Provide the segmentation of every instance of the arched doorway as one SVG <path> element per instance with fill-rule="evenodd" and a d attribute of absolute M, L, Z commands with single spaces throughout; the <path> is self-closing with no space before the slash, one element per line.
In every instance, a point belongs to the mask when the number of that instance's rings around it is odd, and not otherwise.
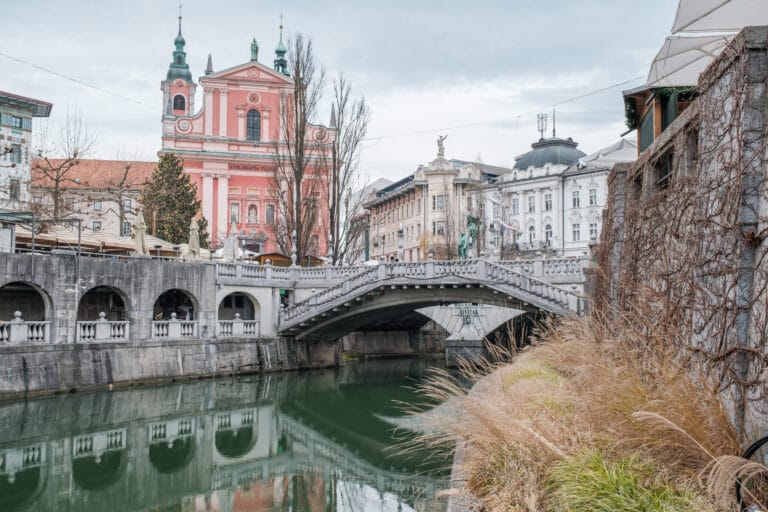
<path fill-rule="evenodd" d="M 171 289 L 161 294 L 156 301 L 153 308 L 153 320 L 169 320 L 175 312 L 176 318 L 180 320 L 194 320 L 197 314 L 195 297 L 183 290 L 179 289 Z"/>
<path fill-rule="evenodd" d="M 255 427 L 258 422 L 258 410 L 247 409 L 235 412 L 219 414 L 216 418 L 216 431 L 214 437 L 214 442 L 217 452 L 226 458 L 239 458 L 245 456 L 255 445 L 258 438 L 258 432 Z"/>
<path fill-rule="evenodd" d="M 107 488 L 116 482 L 120 477 L 124 456 L 124 450 L 117 450 L 115 451 L 107 451 L 100 455 L 90 455 L 74 459 L 72 463 L 72 470 L 73 478 L 80 488 L 87 490 L 99 490 Z"/>
<path fill-rule="evenodd" d="M 235 315 L 239 313 L 239 318 L 243 320 L 256 320 L 258 317 L 259 307 L 257 301 L 245 293 L 239 292 L 234 292 L 224 297 L 219 305 L 218 312 L 218 320 L 231 320 L 235 319 Z"/>
<path fill-rule="evenodd" d="M 22 469 L 12 475 L 0 475 L 0 510 L 12 512 L 25 510 L 38 494 L 38 489 L 41 479 L 41 469 L 39 466 Z"/>
<path fill-rule="evenodd" d="M 0 287 L 0 320 L 4 321 L 8 321 L 14 318 L 14 312 L 17 311 L 21 312 L 21 318 L 26 321 L 41 321 L 45 320 L 49 302 L 43 292 L 36 287 L 23 282 L 12 282 Z"/>
<path fill-rule="evenodd" d="M 169 442 L 163 441 L 151 443 L 149 447 L 149 458 L 152 465 L 161 473 L 173 473 L 183 468 L 192 460 L 195 450 L 195 442 L 193 437 L 185 437 L 175 439 Z"/>
<path fill-rule="evenodd" d="M 107 286 L 98 286 L 87 291 L 81 298 L 78 306 L 77 321 L 94 321 L 99 319 L 101 312 L 105 313 L 105 319 L 109 321 L 122 321 L 127 319 L 127 315 L 126 300 L 123 299 L 123 294 L 115 288 Z"/>
<path fill-rule="evenodd" d="M 219 304 L 218 313 L 218 324 L 217 335 L 223 337 L 252 337 L 260 335 L 259 321 L 260 315 L 260 310 L 258 302 L 248 294 L 241 292 L 233 292 L 224 297 Z"/>

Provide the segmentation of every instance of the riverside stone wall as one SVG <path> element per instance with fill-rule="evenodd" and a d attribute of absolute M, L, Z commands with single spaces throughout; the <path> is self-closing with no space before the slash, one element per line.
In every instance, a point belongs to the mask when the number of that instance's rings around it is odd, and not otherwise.
<path fill-rule="evenodd" d="M 337 342 L 311 343 L 275 338 L 274 339 L 180 340 L 148 341 L 143 342 L 5 346 L 0 348 L 0 399 L 16 398 L 26 394 L 40 394 L 156 382 L 274 371 L 328 367 L 338 364 L 340 357 L 340 346 Z"/>
<path fill-rule="evenodd" d="M 768 183 L 766 172 L 768 129 L 768 27 L 751 27 L 744 29 L 699 78 L 698 98 L 643 152 L 632 166 L 616 168 L 609 180 L 609 195 L 599 250 L 599 273 L 595 296 L 598 307 L 630 312 L 639 307 L 645 316 L 675 327 L 675 339 L 670 339 L 695 373 L 707 372 L 731 408 L 735 424 L 749 437 L 768 428 L 768 203 Z"/>

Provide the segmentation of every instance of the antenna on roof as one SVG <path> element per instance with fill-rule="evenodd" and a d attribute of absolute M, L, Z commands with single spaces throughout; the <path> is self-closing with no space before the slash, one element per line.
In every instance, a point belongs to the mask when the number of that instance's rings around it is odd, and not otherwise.
<path fill-rule="evenodd" d="M 540 133 L 540 139 L 544 139 L 544 134 L 547 128 L 547 114 L 542 113 L 537 115 L 537 122 L 538 130 Z"/>
<path fill-rule="evenodd" d="M 553 107 L 552 124 L 552 128 L 553 138 L 556 138 L 556 128 L 555 111 L 555 107 Z"/>

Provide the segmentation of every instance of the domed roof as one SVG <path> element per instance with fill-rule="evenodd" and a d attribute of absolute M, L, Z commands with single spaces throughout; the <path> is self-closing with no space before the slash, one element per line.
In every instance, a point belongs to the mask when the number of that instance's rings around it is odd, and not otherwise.
<path fill-rule="evenodd" d="M 530 167 L 539 168 L 543 167 L 548 164 L 559 165 L 570 165 L 578 161 L 578 159 L 586 155 L 585 153 L 577 149 L 578 143 L 574 142 L 571 138 L 563 139 L 553 137 L 548 139 L 541 139 L 531 145 L 533 149 L 519 157 L 512 168 L 519 170 L 525 170 Z"/>

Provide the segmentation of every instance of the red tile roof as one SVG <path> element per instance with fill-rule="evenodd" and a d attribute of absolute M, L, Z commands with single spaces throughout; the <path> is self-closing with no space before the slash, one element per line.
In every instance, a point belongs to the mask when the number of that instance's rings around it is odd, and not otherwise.
<path fill-rule="evenodd" d="M 158 162 L 114 160 L 100 160 L 82 159 L 66 173 L 66 180 L 61 184 L 65 188 L 73 189 L 77 188 L 97 190 L 103 190 L 117 187 L 123 178 L 126 164 L 129 168 L 125 183 L 130 190 L 140 190 L 151 175 Z M 32 159 L 32 187 L 48 187 L 53 186 L 52 177 L 41 169 L 54 169 L 61 165 L 65 160 L 61 159 L 49 159 L 46 163 L 45 159 Z"/>

